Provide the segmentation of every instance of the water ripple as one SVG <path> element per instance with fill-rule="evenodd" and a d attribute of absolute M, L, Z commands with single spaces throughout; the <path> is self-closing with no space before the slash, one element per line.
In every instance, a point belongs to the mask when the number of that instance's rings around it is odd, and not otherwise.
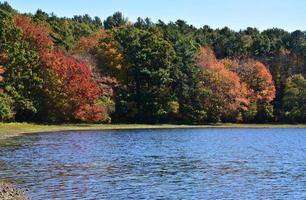
<path fill-rule="evenodd" d="M 5 140 L 0 143 L 0 179 L 10 180 L 16 183 L 21 187 L 28 189 L 30 195 L 34 200 L 47 199 L 151 199 L 291 199 L 306 199 L 306 129 L 185 129 L 183 130 L 139 130 L 135 131 L 75 132 L 44 134 L 37 134 Z"/>

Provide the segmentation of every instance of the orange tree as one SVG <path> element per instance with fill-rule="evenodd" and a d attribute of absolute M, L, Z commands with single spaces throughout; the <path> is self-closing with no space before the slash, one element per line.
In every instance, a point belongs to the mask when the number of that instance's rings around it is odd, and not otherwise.
<path fill-rule="evenodd" d="M 212 50 L 208 48 L 201 48 L 198 57 L 197 64 L 202 70 L 202 79 L 204 86 L 208 90 L 209 94 L 203 100 L 204 106 L 207 111 L 208 120 L 212 122 L 227 121 L 236 122 L 237 120 L 241 120 L 241 111 L 247 110 L 250 101 L 249 96 L 249 90 L 245 83 L 242 82 L 237 74 L 227 69 L 222 62 L 217 60 Z"/>

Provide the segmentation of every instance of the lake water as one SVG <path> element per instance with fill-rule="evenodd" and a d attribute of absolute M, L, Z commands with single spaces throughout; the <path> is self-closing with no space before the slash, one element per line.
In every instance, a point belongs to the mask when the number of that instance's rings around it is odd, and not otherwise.
<path fill-rule="evenodd" d="M 23 188 L 27 188 L 32 200 L 63 199 L 184 199 L 249 199 L 295 199 L 299 200 L 306 199 L 306 129 L 282 129 L 272 128 L 270 129 L 191 129 L 133 130 L 90 132 L 72 132 L 28 135 L 7 140 L 0 143 L 0 178 L 14 182 Z"/>

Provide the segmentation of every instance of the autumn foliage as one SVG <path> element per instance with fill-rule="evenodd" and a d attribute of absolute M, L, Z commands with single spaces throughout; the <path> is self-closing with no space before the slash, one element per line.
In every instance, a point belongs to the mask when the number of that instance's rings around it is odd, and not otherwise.
<path fill-rule="evenodd" d="M 58 51 L 49 54 L 44 62 L 44 65 L 49 73 L 48 75 L 50 80 L 46 88 L 46 93 L 49 100 L 49 105 L 47 106 L 55 115 L 57 110 L 61 110 L 60 115 L 56 118 L 61 118 L 66 121 L 72 120 L 91 121 L 103 121 L 104 106 L 99 105 L 99 97 L 101 96 L 102 92 L 98 86 L 94 81 L 91 66 L 86 62 L 77 60 L 74 58 L 65 56 L 62 52 Z"/>
<path fill-rule="evenodd" d="M 3 78 L 2 74 L 4 73 L 4 67 L 2 66 L 0 66 L 0 82 L 2 82 L 4 78 Z"/>
<path fill-rule="evenodd" d="M 79 41 L 76 43 L 74 48 L 76 53 L 89 53 L 94 56 L 97 61 L 97 66 L 98 70 L 99 70 L 105 74 L 108 74 L 114 76 L 118 76 L 121 70 L 126 63 L 123 56 L 118 47 L 113 37 L 111 32 L 106 30 L 100 29 L 95 35 L 88 37 L 81 37 Z"/>
<path fill-rule="evenodd" d="M 243 59 L 245 60 L 241 60 L 235 71 L 236 71 L 241 78 L 242 81 L 246 83 L 251 90 L 252 97 L 252 101 L 263 101 L 270 102 L 274 100 L 276 91 L 275 88 L 272 78 L 272 75 L 264 64 L 258 61 L 251 59 Z"/>
<path fill-rule="evenodd" d="M 161 21 L 154 23 L 149 19 L 138 18 L 136 23 L 128 22 L 119 11 L 104 21 L 97 17 L 92 18 L 88 15 L 63 18 L 48 14 L 40 10 L 32 14 L 21 14 L 11 9 L 7 9 L 0 3 L 0 121 L 61 122 L 106 122 L 129 123 L 178 123 L 195 124 L 215 122 L 305 122 L 305 89 L 306 43 L 305 32 L 297 31 L 290 33 L 280 29 L 269 29 L 261 32 L 255 28 L 249 28 L 236 32 L 226 27 L 221 29 L 213 29 L 208 26 L 196 28 L 182 20 L 166 23 Z"/>
<path fill-rule="evenodd" d="M 41 75 L 46 80 L 43 87 L 44 97 L 45 98 L 42 113 L 48 116 L 53 121 L 82 121 L 93 122 L 102 121 L 104 118 L 105 110 L 104 106 L 100 104 L 99 99 L 102 95 L 103 91 L 94 80 L 93 71 L 92 72 L 93 67 L 85 61 L 79 60 L 70 56 L 66 56 L 61 50 L 53 50 L 53 43 L 50 37 L 50 31 L 42 26 L 31 21 L 28 17 L 20 16 L 15 16 L 14 20 L 17 26 L 22 30 L 24 38 L 33 44 L 40 54 L 41 70 Z"/>
<path fill-rule="evenodd" d="M 203 47 L 200 51 L 197 61 L 197 65 L 203 69 L 204 81 L 205 86 L 209 89 L 210 93 L 209 97 L 205 99 L 205 104 L 208 108 L 212 107 L 215 114 L 222 111 L 225 117 L 228 113 L 239 114 L 239 111 L 248 111 L 250 106 L 255 103 L 257 105 L 262 102 L 269 103 L 275 98 L 275 87 L 270 73 L 266 66 L 260 62 L 252 59 L 233 60 L 229 59 L 218 60 L 211 49 Z M 231 116 L 232 120 L 233 116 Z"/>
<path fill-rule="evenodd" d="M 74 49 L 75 51 L 84 52 L 88 52 L 95 48 L 99 45 L 100 41 L 105 39 L 111 37 L 111 32 L 106 30 L 100 29 L 95 35 L 87 37 L 84 36 L 80 38 L 78 42 L 74 45 Z"/>
<path fill-rule="evenodd" d="M 51 48 L 53 44 L 52 40 L 50 36 L 50 31 L 51 30 L 46 27 L 32 22 L 30 18 L 25 16 L 17 15 L 14 16 L 14 21 L 17 26 L 22 30 L 24 38 L 29 41 L 33 44 L 34 44 L 36 48 L 40 51 L 42 51 L 39 53 L 46 53 L 47 50 Z"/>
<path fill-rule="evenodd" d="M 249 89 L 246 84 L 241 81 L 239 76 L 235 73 L 225 68 L 224 64 L 221 61 L 217 60 L 214 54 L 211 49 L 207 48 L 201 48 L 197 61 L 198 66 L 203 69 L 203 78 L 204 86 L 208 88 L 209 96 L 206 98 L 204 100 L 205 107 L 209 108 L 211 118 L 213 114 L 217 116 L 210 120 L 219 121 L 220 119 L 219 115 L 226 115 L 233 112 L 236 114 L 241 110 L 247 110 L 250 101 L 249 96 Z"/>

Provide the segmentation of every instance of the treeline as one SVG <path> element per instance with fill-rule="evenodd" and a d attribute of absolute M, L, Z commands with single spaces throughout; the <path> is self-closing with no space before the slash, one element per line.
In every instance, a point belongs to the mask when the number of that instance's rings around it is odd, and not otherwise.
<path fill-rule="evenodd" d="M 103 21 L 98 17 L 92 18 L 88 15 L 63 18 L 39 10 L 34 14 L 21 14 L 11 8 L 8 3 L 0 3 L 0 121 L 65 122 L 87 122 L 154 123 L 176 123 L 197 124 L 221 122 L 235 122 L 256 123 L 275 122 L 306 123 L 306 39 L 305 32 L 299 31 L 290 32 L 274 28 L 260 32 L 255 27 L 237 32 L 226 27 L 221 29 L 213 29 L 208 26 L 196 28 L 181 20 L 167 24 L 161 21 L 154 23 L 149 19 L 139 19 L 134 23 L 130 22 L 118 12 Z"/>

